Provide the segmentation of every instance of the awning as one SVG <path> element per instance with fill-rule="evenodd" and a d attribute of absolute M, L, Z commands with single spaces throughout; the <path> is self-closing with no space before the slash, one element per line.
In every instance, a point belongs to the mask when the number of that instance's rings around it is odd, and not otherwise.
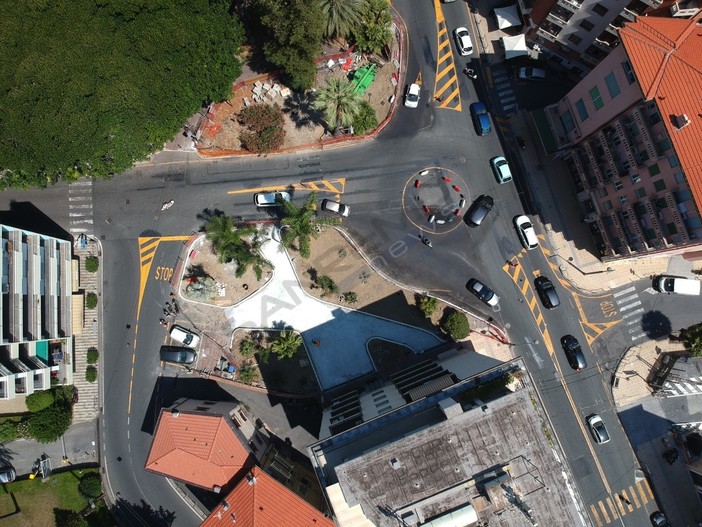
<path fill-rule="evenodd" d="M 72 334 L 76 335 L 78 334 L 82 334 L 83 327 L 84 313 L 84 297 L 82 293 L 74 293 L 72 296 Z"/>
<path fill-rule="evenodd" d="M 528 55 L 528 49 L 526 44 L 525 35 L 521 34 L 513 37 L 502 37 L 502 41 L 505 52 L 505 58 L 509 59 L 521 56 Z"/>
<path fill-rule="evenodd" d="M 493 11 L 496 18 L 499 29 L 504 29 L 510 27 L 522 26 L 522 22 L 518 11 L 517 4 L 500 8 L 495 8 Z"/>

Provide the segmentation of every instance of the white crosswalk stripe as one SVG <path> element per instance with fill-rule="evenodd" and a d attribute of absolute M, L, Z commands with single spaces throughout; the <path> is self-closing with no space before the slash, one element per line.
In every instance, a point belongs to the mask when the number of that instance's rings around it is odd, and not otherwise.
<path fill-rule="evenodd" d="M 702 377 L 692 377 L 688 379 L 674 380 L 669 380 L 665 382 L 662 389 L 658 392 L 667 397 L 677 397 L 698 394 L 702 394 Z"/>
<path fill-rule="evenodd" d="M 77 239 L 82 235 L 90 235 L 93 231 L 92 225 L 94 224 L 93 217 L 92 189 L 93 179 L 82 179 L 71 184 L 68 197 L 69 205 L 70 231 Z"/>
<path fill-rule="evenodd" d="M 621 291 L 614 293 L 613 296 L 616 305 L 623 320 L 626 321 L 627 332 L 632 342 L 642 339 L 646 337 L 646 333 L 642 328 L 641 314 L 646 310 L 641 306 L 642 302 L 639 298 L 639 294 L 635 292 L 635 287 L 632 286 Z"/>
<path fill-rule="evenodd" d="M 497 95 L 503 113 L 508 114 L 515 113 L 519 108 L 515 96 L 512 81 L 512 77 L 503 69 L 497 67 L 492 69 L 491 73 L 493 82 L 493 87 Z"/>

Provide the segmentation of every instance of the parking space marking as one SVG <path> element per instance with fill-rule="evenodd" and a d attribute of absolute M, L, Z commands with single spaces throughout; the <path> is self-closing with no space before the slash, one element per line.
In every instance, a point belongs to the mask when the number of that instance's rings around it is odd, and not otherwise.
<path fill-rule="evenodd" d="M 433 99 L 439 103 L 439 108 L 457 111 L 462 111 L 460 91 L 452 46 L 450 33 L 443 15 L 442 6 L 439 0 L 434 0 L 434 5 L 437 28 L 437 51 L 436 70 Z"/>

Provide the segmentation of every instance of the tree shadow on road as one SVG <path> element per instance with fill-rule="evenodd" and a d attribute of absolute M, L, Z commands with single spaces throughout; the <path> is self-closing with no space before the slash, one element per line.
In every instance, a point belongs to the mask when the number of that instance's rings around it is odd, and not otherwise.
<path fill-rule="evenodd" d="M 119 496 L 112 510 L 114 517 L 125 523 L 118 524 L 129 525 L 148 525 L 152 527 L 168 527 L 172 525 L 176 518 L 175 513 L 160 506 L 156 510 L 143 500 L 138 503 L 131 503 Z"/>
<path fill-rule="evenodd" d="M 641 327 L 649 339 L 656 340 L 668 337 L 672 331 L 672 325 L 670 319 L 665 315 L 659 311 L 649 311 L 642 316 L 641 323 Z"/>

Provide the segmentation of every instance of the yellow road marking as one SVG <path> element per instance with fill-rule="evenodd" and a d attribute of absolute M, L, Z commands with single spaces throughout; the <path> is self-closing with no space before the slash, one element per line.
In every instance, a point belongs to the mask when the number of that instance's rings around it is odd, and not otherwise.
<path fill-rule="evenodd" d="M 619 512 L 621 516 L 625 516 L 626 515 L 626 511 L 624 507 L 624 502 L 617 496 L 614 501 L 616 502 Z"/>
<path fill-rule="evenodd" d="M 598 527 L 602 527 L 603 525 L 596 508 L 594 504 L 590 504 L 591 510 L 591 514 L 595 519 L 597 523 Z"/>
<path fill-rule="evenodd" d="M 632 486 L 629 487 L 629 492 L 632 497 L 634 501 L 635 507 L 638 509 L 641 505 L 636 492 Z"/>
<path fill-rule="evenodd" d="M 628 511 L 629 512 L 633 512 L 634 509 L 632 505 L 628 495 L 627 494 L 626 489 L 622 489 L 621 494 L 625 499 L 627 501 L 623 502 L 627 505 Z"/>
<path fill-rule="evenodd" d="M 615 519 L 618 517 L 615 506 L 614 505 L 612 501 L 611 497 L 608 496 L 606 499 L 607 504 L 611 512 L 612 518 Z M 608 492 L 612 492 L 609 490 L 608 488 Z"/>
<path fill-rule="evenodd" d="M 297 190 L 308 190 L 323 192 L 328 192 L 340 194 L 344 193 L 346 177 L 332 180 L 321 180 L 296 183 L 288 185 L 277 185 L 271 186 L 250 188 L 228 191 L 229 195 L 276 191 L 285 191 L 290 189 Z"/>
<path fill-rule="evenodd" d="M 647 481 L 647 480 L 636 481 L 636 485 L 639 491 L 639 495 L 641 496 L 644 505 L 648 503 L 649 499 L 647 495 L 647 490 L 652 500 L 653 496 Z"/>
<path fill-rule="evenodd" d="M 602 501 L 599 501 L 598 504 L 600 508 L 606 523 L 609 524 L 611 521 L 606 509 Z"/>

